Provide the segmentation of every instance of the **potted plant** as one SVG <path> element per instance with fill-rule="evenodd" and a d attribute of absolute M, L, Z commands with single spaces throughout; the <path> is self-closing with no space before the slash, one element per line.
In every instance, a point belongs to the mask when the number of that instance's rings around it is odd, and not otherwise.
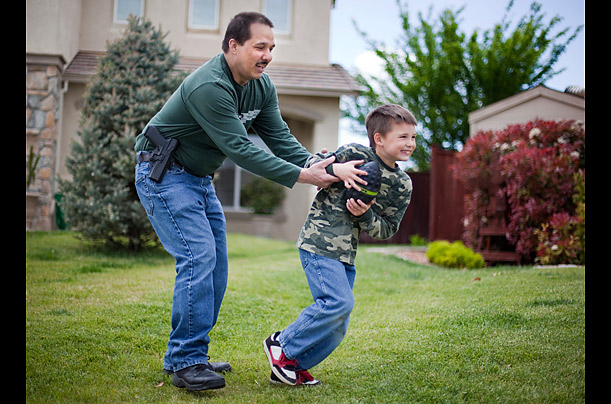
<path fill-rule="evenodd" d="M 269 236 L 274 220 L 273 215 L 282 203 L 285 197 L 285 191 L 284 187 L 272 181 L 262 177 L 255 177 L 241 189 L 241 205 L 252 209 L 253 216 L 252 218 L 255 234 L 262 236 Z"/>

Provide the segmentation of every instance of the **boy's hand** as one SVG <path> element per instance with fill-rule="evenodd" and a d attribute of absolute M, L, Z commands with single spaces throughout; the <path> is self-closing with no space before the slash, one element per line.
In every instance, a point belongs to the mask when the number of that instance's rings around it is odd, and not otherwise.
<path fill-rule="evenodd" d="M 332 156 L 324 160 L 318 162 L 307 168 L 302 168 L 299 176 L 297 182 L 302 183 L 306 183 L 314 185 L 321 188 L 325 188 L 338 181 L 338 177 L 331 175 L 326 172 L 326 167 L 330 164 L 335 160 L 335 156 Z"/>
<path fill-rule="evenodd" d="M 346 201 L 346 206 L 348 210 L 352 215 L 357 217 L 362 215 L 372 206 L 375 201 L 373 200 L 368 204 L 366 204 L 362 201 L 360 199 L 356 200 L 351 198 Z"/>
<path fill-rule="evenodd" d="M 361 190 L 357 183 L 365 185 L 367 184 L 367 181 L 360 177 L 362 175 L 366 176 L 367 172 L 358 169 L 354 166 L 364 163 L 364 160 L 354 160 L 343 163 L 333 163 L 333 173 L 339 178 L 344 181 L 345 188 L 354 188 L 357 190 Z"/>

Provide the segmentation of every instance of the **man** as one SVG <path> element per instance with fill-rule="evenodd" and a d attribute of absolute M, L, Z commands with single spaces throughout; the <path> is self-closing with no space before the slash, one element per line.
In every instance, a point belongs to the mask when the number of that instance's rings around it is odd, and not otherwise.
<path fill-rule="evenodd" d="M 228 363 L 208 363 L 209 332 L 216 322 L 227 283 L 228 266 L 225 218 L 212 183 L 212 176 L 227 157 L 249 171 L 289 187 L 298 182 L 311 184 L 324 188 L 340 179 L 326 172 L 334 156 L 307 169 L 303 168 L 310 154 L 290 133 L 280 114 L 275 88 L 264 71 L 272 59 L 271 53 L 275 46 L 271 21 L 261 14 L 249 12 L 236 15 L 229 23 L 222 45 L 222 52 L 188 76 L 137 138 L 135 149 L 138 153 L 135 182 L 138 195 L 163 246 L 177 260 L 171 320 L 172 327 L 164 360 L 164 372 L 171 374 L 173 385 L 193 390 L 224 388 L 224 378 L 216 372 L 231 369 Z M 160 181 L 150 179 L 155 146 L 146 136 L 150 128 L 156 128 L 165 139 L 178 139 L 178 146 L 173 153 L 172 162 Z M 249 128 L 253 129 L 271 150 L 271 154 L 254 145 L 246 135 Z M 354 165 L 349 183 L 362 182 L 356 177 L 363 172 L 355 169 Z"/>

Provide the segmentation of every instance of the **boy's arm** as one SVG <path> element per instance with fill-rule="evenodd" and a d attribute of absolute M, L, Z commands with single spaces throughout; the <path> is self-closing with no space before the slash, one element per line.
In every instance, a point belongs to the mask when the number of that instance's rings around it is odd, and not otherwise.
<path fill-rule="evenodd" d="M 390 238 L 397 232 L 403 216 L 407 208 L 408 204 L 405 204 L 398 208 L 397 208 L 394 214 L 386 216 L 378 215 L 373 209 L 369 209 L 366 213 L 356 218 L 356 220 L 359 225 L 360 229 L 370 236 L 376 239 L 383 240 Z"/>
<path fill-rule="evenodd" d="M 355 217 L 356 221 L 359 225 L 360 229 L 373 238 L 382 240 L 390 238 L 397 232 L 404 214 L 410 202 L 412 189 L 411 180 L 403 184 L 399 184 L 397 188 L 392 191 L 393 195 L 389 195 L 387 200 L 392 201 L 393 205 L 385 208 L 378 213 L 375 209 L 368 209 L 365 213 L 360 216 Z"/>

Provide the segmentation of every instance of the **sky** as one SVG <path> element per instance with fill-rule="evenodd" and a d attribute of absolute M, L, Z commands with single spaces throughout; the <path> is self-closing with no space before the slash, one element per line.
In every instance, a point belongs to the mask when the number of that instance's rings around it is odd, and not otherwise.
<path fill-rule="evenodd" d="M 357 32 L 353 22 L 372 39 L 390 46 L 394 45 L 402 32 L 396 0 L 335 0 L 335 7 L 331 9 L 330 26 L 330 62 L 339 64 L 351 73 L 357 71 L 374 72 L 378 61 L 371 53 L 366 43 Z M 459 30 L 469 35 L 476 29 L 480 32 L 490 29 L 504 17 L 509 0 L 428 0 L 408 1 L 403 0 L 402 4 L 407 4 L 411 24 L 417 25 L 417 17 L 419 12 L 426 16 L 432 5 L 432 21 L 437 21 L 437 17 L 446 7 L 457 11 L 462 5 L 464 8 L 460 15 Z M 585 26 L 568 47 L 555 65 L 555 70 L 566 69 L 544 84 L 553 89 L 563 92 L 570 84 L 585 87 Z M 579 25 L 585 25 L 585 0 L 536 0 L 541 6 L 541 12 L 545 14 L 543 22 L 547 24 L 551 18 L 558 16 L 562 18 L 554 33 L 558 32 L 559 28 L 569 27 L 571 34 Z M 515 0 L 508 19 L 514 24 L 510 26 L 510 32 L 520 18 L 528 14 L 533 0 Z M 340 145 L 350 141 L 363 140 L 350 137 L 346 119 L 340 121 Z"/>

